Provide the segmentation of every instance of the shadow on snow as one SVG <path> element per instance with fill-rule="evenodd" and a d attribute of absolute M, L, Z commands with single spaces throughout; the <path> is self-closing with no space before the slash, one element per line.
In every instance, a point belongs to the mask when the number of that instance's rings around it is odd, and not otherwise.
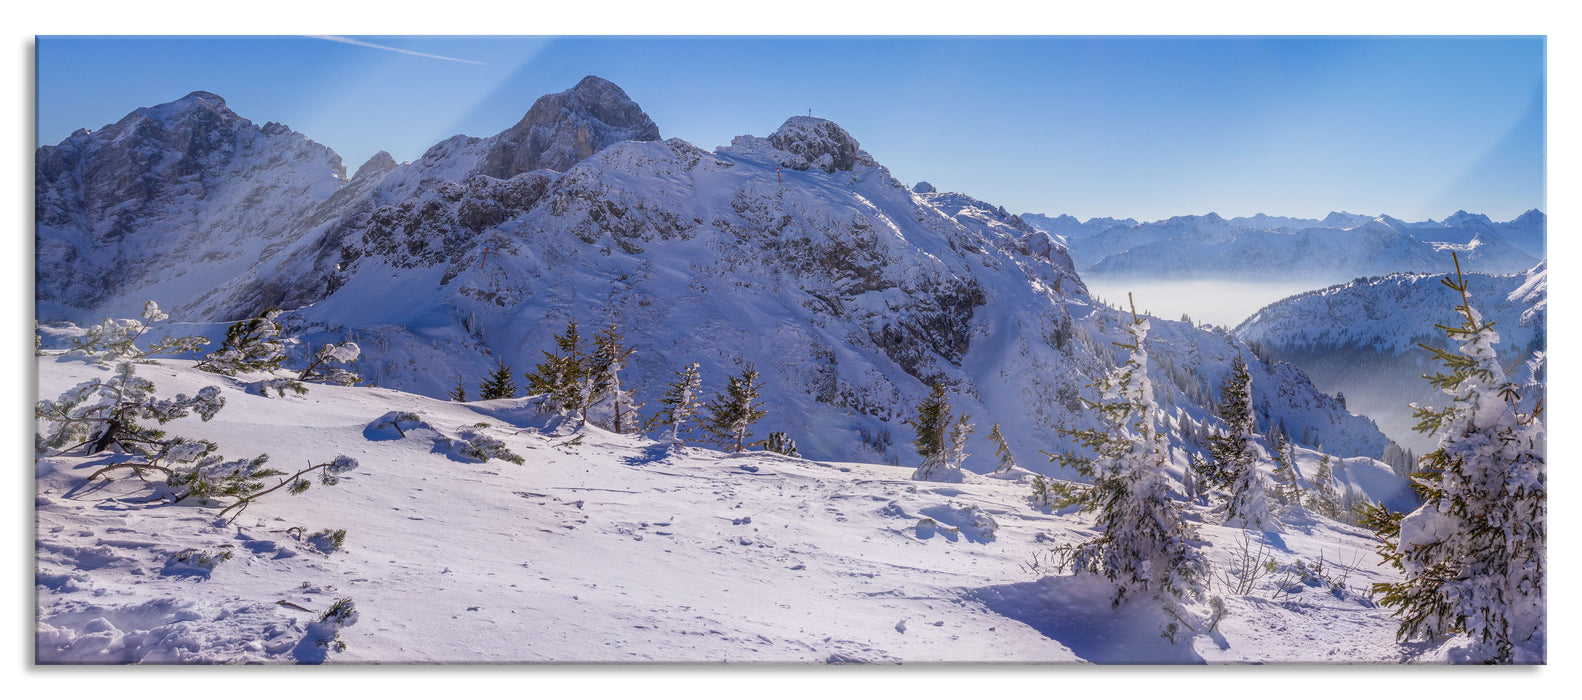
<path fill-rule="evenodd" d="M 1168 617 L 1151 595 L 1137 594 L 1117 608 L 1110 607 L 1115 586 L 1098 575 L 1073 576 L 1045 577 L 1035 581 L 968 589 L 967 594 L 998 614 L 1023 623 L 1049 638 L 1060 643 L 1084 660 L 1101 664 L 1204 664 L 1205 660 L 1192 649 L 1190 632 L 1184 633 L 1174 645 L 1160 635 Z"/>

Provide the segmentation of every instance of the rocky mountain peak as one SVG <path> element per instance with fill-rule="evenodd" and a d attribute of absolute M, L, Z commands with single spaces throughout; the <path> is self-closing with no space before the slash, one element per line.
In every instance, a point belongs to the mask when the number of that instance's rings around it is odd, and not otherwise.
<path fill-rule="evenodd" d="M 1492 221 L 1485 214 L 1476 214 L 1470 213 L 1464 210 L 1458 210 L 1443 221 L 1443 225 L 1449 227 L 1460 227 L 1480 225 L 1492 225 Z"/>
<path fill-rule="evenodd" d="M 782 164 L 797 170 L 805 170 L 815 166 L 827 173 L 852 170 L 857 165 L 871 166 L 875 164 L 872 158 L 860 149 L 858 142 L 847 132 L 835 122 L 810 116 L 793 116 L 766 140 L 775 148 L 793 155 L 791 162 Z"/>
<path fill-rule="evenodd" d="M 518 123 L 495 137 L 482 172 L 486 175 L 506 179 L 520 173 L 543 169 L 562 172 L 607 146 L 622 141 L 661 141 L 658 126 L 623 90 L 608 80 L 590 74 L 569 90 L 540 97 Z"/>
<path fill-rule="evenodd" d="M 386 151 L 381 150 L 368 159 L 365 163 L 358 168 L 353 176 L 354 180 L 368 176 L 378 175 L 389 171 L 395 168 L 397 164 L 393 157 Z"/>
<path fill-rule="evenodd" d="M 912 191 L 915 193 L 924 194 L 936 192 L 936 188 L 930 183 L 926 181 L 920 181 L 913 187 Z"/>

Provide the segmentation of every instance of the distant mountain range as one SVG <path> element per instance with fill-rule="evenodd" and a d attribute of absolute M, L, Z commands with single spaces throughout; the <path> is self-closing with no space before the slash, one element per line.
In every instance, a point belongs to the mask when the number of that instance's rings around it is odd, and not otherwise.
<path fill-rule="evenodd" d="M 1040 214 L 1022 214 L 1021 219 L 1065 243 L 1081 275 L 1111 278 L 1279 280 L 1305 280 L 1320 284 L 1398 272 L 1448 272 L 1451 268 L 1450 251 L 1456 251 L 1465 270 L 1509 275 L 1529 269 L 1545 257 L 1546 216 L 1533 209 L 1508 222 L 1497 223 L 1482 215 L 1459 211 L 1442 221 L 1409 223 L 1386 215 L 1371 217 L 1335 211 L 1321 220 L 1259 215 L 1226 219 L 1213 213 L 1141 223 L 1134 220 L 1092 219 L 1084 222 L 1066 215 L 1051 218 Z"/>

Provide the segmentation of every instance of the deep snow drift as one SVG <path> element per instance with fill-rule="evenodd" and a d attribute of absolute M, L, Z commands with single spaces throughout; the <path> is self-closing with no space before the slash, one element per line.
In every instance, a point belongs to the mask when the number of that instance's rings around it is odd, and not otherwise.
<path fill-rule="evenodd" d="M 386 389 L 313 385 L 305 397 L 267 398 L 243 391 L 248 376 L 234 379 L 194 370 L 189 360 L 139 366 L 161 397 L 218 385 L 227 404 L 208 422 L 186 417 L 165 426 L 173 434 L 216 441 L 228 459 L 266 453 L 287 468 L 348 454 L 361 463 L 336 486 L 262 498 L 227 525 L 214 506 L 149 504 L 150 487 L 134 477 L 84 482 L 105 458 L 68 455 L 37 460 L 37 660 L 42 663 L 643 662 L 647 661 L 841 663 L 1022 661 L 1124 663 L 1318 662 L 1389 663 L 1456 661 L 1458 642 L 1396 644 L 1394 619 L 1366 599 L 1367 585 L 1395 575 L 1380 565 L 1368 533 L 1300 512 L 1289 514 L 1286 531 L 1249 534 L 1204 522 L 1200 530 L 1216 579 L 1235 570 L 1235 560 L 1263 551 L 1278 567 L 1239 596 L 1214 583 L 1231 611 L 1215 632 L 1174 646 L 1159 638 L 1160 611 L 1146 599 L 1112 611 L 1107 582 L 1052 572 L 1047 550 L 1091 534 L 1092 518 L 1033 507 L 1025 472 L 1007 479 L 969 475 L 963 484 L 912 482 L 910 467 L 809 461 L 760 452 L 732 456 L 696 446 L 674 451 L 646 438 L 558 424 L 537 414 L 527 398 L 456 404 Z M 40 397 L 50 397 L 105 370 L 74 359 L 39 357 Z M 1358 458 L 1336 464 L 1339 478 L 1381 499 L 1400 486 L 1381 463 Z M 327 635 L 313 621 L 342 597 L 353 600 L 355 620 L 338 631 L 345 651 L 314 643 Z M 478 434 L 498 439 L 524 463 L 467 458 L 455 445 Z M 1299 471 L 1313 475 L 1317 454 L 1298 450 Z M 415 413 L 421 421 L 389 426 L 392 411 Z M 345 529 L 340 548 L 315 532 Z"/>

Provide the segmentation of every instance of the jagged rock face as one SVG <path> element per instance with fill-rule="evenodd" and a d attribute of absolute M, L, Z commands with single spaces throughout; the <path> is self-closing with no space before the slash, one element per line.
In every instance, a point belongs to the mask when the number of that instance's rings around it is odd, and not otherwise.
<path fill-rule="evenodd" d="M 839 171 L 849 171 L 858 166 L 872 166 L 876 164 L 871 157 L 860 149 L 857 141 L 838 125 L 831 121 L 812 117 L 792 117 L 767 139 L 773 147 L 791 154 L 791 157 L 781 164 L 796 170 L 805 170 L 815 167 L 827 173 Z"/>
<path fill-rule="evenodd" d="M 920 181 L 914 186 L 912 191 L 915 193 L 923 194 L 936 192 L 936 188 L 930 183 L 926 181 Z"/>
<path fill-rule="evenodd" d="M 196 304 L 206 293 L 291 242 L 282 240 L 294 219 L 331 196 L 346 179 L 340 158 L 331 150 L 275 122 L 260 127 L 232 112 L 217 95 L 196 91 L 175 102 L 137 110 L 97 133 L 81 129 L 59 145 L 38 148 L 35 157 L 37 296 L 39 317 L 84 320 L 103 314 L 133 311 L 154 294 L 179 294 Z M 167 308 L 181 310 L 179 304 L 166 303 Z"/>
<path fill-rule="evenodd" d="M 596 76 L 588 76 L 570 90 L 539 98 L 519 123 L 495 137 L 496 142 L 489 154 L 482 173 L 500 179 L 508 179 L 519 173 L 542 169 L 563 172 L 603 148 L 621 141 L 656 141 L 661 139 L 657 125 L 616 85 Z"/>

